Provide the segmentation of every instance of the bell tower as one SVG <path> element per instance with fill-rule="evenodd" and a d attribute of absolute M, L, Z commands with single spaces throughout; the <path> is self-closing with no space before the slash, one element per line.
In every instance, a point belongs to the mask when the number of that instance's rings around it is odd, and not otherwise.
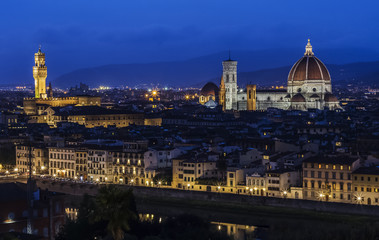
<path fill-rule="evenodd" d="M 228 60 L 222 62 L 223 68 L 223 78 L 225 86 L 225 110 L 237 110 L 237 61 L 231 60 L 230 55 Z"/>
<path fill-rule="evenodd" d="M 47 70 L 45 63 L 45 54 L 41 52 L 41 46 L 36 54 L 35 52 L 35 66 L 33 66 L 33 76 L 35 80 L 35 98 L 47 98 L 46 90 L 46 86 Z"/>

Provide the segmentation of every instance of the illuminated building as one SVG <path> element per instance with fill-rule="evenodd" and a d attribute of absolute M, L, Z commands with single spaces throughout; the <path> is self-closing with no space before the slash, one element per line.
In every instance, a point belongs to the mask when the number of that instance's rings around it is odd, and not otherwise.
<path fill-rule="evenodd" d="M 47 96 L 46 91 L 46 87 L 47 69 L 45 63 L 45 54 L 41 52 L 41 48 L 40 47 L 37 53 L 35 53 L 35 65 L 33 68 L 33 76 L 35 80 L 35 98 L 46 98 Z"/>
<path fill-rule="evenodd" d="M 75 107 L 70 107 L 68 106 L 63 108 L 57 107 L 49 107 L 43 115 L 35 116 L 30 117 L 36 122 L 39 123 L 46 123 L 52 127 L 57 127 L 57 124 L 61 122 L 68 122 L 77 123 L 83 125 L 88 128 L 99 127 L 99 126 L 108 127 L 108 126 L 125 127 L 129 126 L 131 124 L 140 125 L 144 125 L 144 113 L 127 112 L 120 110 L 115 110 L 102 108 L 97 106 Z"/>
<path fill-rule="evenodd" d="M 48 153 L 47 149 L 43 147 L 36 146 L 32 146 L 31 153 L 32 168 L 33 174 L 42 174 L 47 173 L 49 164 Z M 29 169 L 28 165 L 29 159 L 30 150 L 29 152 L 30 147 L 28 146 L 23 145 L 19 145 L 17 146 L 16 147 L 16 166 L 17 172 L 22 173 L 27 173 Z"/>
<path fill-rule="evenodd" d="M 41 115 L 49 106 L 56 107 L 62 107 L 71 105 L 74 106 L 101 106 L 101 98 L 93 96 L 80 96 L 72 97 L 54 98 L 51 86 L 49 83 L 48 91 L 48 95 L 46 92 L 46 86 L 47 68 L 45 64 L 45 54 L 41 52 L 40 48 L 36 54 L 35 52 L 35 65 L 33 68 L 33 76 L 35 80 L 35 98 L 24 98 L 23 105 L 25 114 L 30 115 Z"/>
<path fill-rule="evenodd" d="M 209 82 L 201 89 L 199 99 L 199 103 L 203 105 L 204 104 L 211 100 L 217 102 L 218 102 L 219 93 L 219 89 L 218 88 L 214 83 L 210 82 Z"/>
<path fill-rule="evenodd" d="M 359 158 L 350 157 L 348 156 L 326 157 L 314 156 L 303 161 L 303 199 L 324 201 L 343 202 L 351 203 L 353 198 L 352 193 L 352 174 L 359 166 Z"/>
<path fill-rule="evenodd" d="M 114 151 L 110 152 L 112 156 L 113 161 L 114 183 L 125 184 L 130 184 L 135 185 L 144 184 L 144 152 L 132 152 Z"/>
<path fill-rule="evenodd" d="M 379 167 L 371 167 L 369 168 L 360 168 L 353 172 L 352 176 L 353 176 L 352 188 L 353 194 L 353 203 L 371 205 L 379 205 Z"/>
<path fill-rule="evenodd" d="M 197 180 L 201 178 L 218 178 L 218 172 L 216 162 L 212 161 L 197 161 L 187 160 L 183 158 L 172 159 L 173 165 L 172 163 L 173 179 L 172 186 L 176 188 L 183 189 L 194 189 L 195 184 L 198 189 L 199 186 L 201 191 L 201 186 L 196 183 Z M 204 192 L 206 189 L 206 187 L 203 187 Z"/>
<path fill-rule="evenodd" d="M 76 148 L 75 151 L 76 156 L 75 160 L 76 166 L 76 175 L 79 180 L 87 180 L 87 176 L 88 158 L 88 150 L 86 149 L 81 149 Z"/>
<path fill-rule="evenodd" d="M 100 150 L 90 149 L 88 152 L 88 180 L 95 182 L 104 182 L 111 183 L 113 180 L 113 165 L 112 154 L 107 150 Z"/>
<path fill-rule="evenodd" d="M 76 157 L 74 148 L 49 148 L 49 170 L 50 176 L 63 178 L 67 178 L 74 179 L 76 175 L 76 161 L 75 157 Z"/>
<path fill-rule="evenodd" d="M 315 58 L 309 38 L 304 56 L 297 61 L 290 70 L 287 81 L 287 90 L 282 87 L 274 87 L 268 90 L 257 90 L 255 85 L 247 85 L 245 89 L 237 87 L 237 61 L 228 60 L 223 62 L 223 73 L 220 84 L 219 104 L 223 106 L 223 110 L 265 110 L 269 108 L 277 108 L 287 110 L 297 110 L 320 109 L 327 108 L 333 110 L 340 109 L 339 100 L 332 94 L 331 77 L 326 67 L 316 56 Z"/>

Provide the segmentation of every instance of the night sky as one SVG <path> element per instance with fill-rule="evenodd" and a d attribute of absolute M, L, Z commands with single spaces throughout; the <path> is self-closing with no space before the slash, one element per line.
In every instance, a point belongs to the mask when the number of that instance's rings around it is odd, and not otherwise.
<path fill-rule="evenodd" d="M 114 0 L 67 0 L 63 1 L 41 0 L 12 0 L 0 2 L 1 49 L 0 84 L 33 82 L 31 73 L 34 59 L 33 55 L 38 49 L 39 43 L 47 55 L 48 75 L 52 78 L 79 68 L 119 63 L 139 63 L 178 60 L 182 60 L 228 50 L 255 50 L 289 48 L 298 48 L 302 52 L 308 37 L 319 49 L 346 48 L 361 49 L 363 54 L 370 53 L 367 60 L 379 60 L 379 1 L 333 1 L 329 0 L 309 1 L 301 0 L 281 1 L 266 0 L 262 1 L 248 0 L 229 1 L 221 0 L 200 1 L 190 0 L 140 0 L 136 1 Z M 352 63 L 358 59 L 346 59 Z M 371 59 L 377 54 L 377 59 Z"/>

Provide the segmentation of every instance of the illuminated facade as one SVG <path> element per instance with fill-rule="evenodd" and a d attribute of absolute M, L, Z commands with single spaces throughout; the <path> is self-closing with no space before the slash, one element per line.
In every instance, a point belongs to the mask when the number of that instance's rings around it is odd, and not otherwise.
<path fill-rule="evenodd" d="M 52 127 L 57 127 L 58 123 L 65 122 L 77 123 L 78 124 L 83 125 L 88 128 L 98 127 L 102 126 L 103 127 L 114 126 L 119 127 L 126 127 L 132 124 L 139 125 L 145 125 L 144 114 L 142 113 L 126 112 L 108 109 L 103 108 L 95 106 L 77 107 L 70 107 L 68 106 L 64 108 L 54 107 L 50 107 L 45 110 L 44 114 L 37 116 L 33 116 L 34 121 L 38 123 L 45 123 Z"/>
<path fill-rule="evenodd" d="M 247 85 L 245 89 L 238 89 L 237 84 L 237 61 L 228 60 L 223 62 L 223 75 L 221 79 L 220 85 L 219 104 L 223 106 L 223 110 L 265 110 L 269 108 L 277 108 L 287 110 L 297 110 L 320 109 L 327 108 L 331 110 L 340 109 L 339 100 L 332 94 L 331 77 L 326 67 L 319 59 L 315 57 L 309 39 L 304 56 L 297 61 L 291 69 L 288 76 L 287 85 L 287 90 L 283 88 L 264 90 L 257 90 L 255 85 Z"/>
<path fill-rule="evenodd" d="M 82 96 L 72 97 L 54 98 L 52 89 L 50 83 L 48 89 L 48 95 L 47 92 L 46 82 L 47 74 L 47 68 L 45 64 L 45 54 L 41 52 L 40 48 L 36 54 L 35 52 L 35 66 L 33 66 L 33 76 L 35 80 L 35 98 L 24 98 L 23 103 L 24 111 L 26 115 L 41 115 L 49 106 L 56 107 L 62 107 L 71 105 L 74 106 L 101 106 L 101 98 L 94 96 Z"/>
<path fill-rule="evenodd" d="M 379 205 L 379 168 L 375 167 L 371 167 L 369 168 L 361 168 L 354 171 L 352 175 L 353 177 L 353 183 L 352 187 L 353 193 L 353 203 L 369 205 Z"/>
<path fill-rule="evenodd" d="M 112 156 L 113 160 L 114 178 L 114 183 L 135 185 L 144 184 L 144 156 L 143 152 L 126 152 L 116 151 L 114 152 L 109 152 Z"/>
<path fill-rule="evenodd" d="M 36 99 L 41 98 L 46 98 L 47 96 L 46 91 L 46 87 L 47 69 L 45 63 L 45 53 L 41 53 L 41 49 L 40 47 L 37 53 L 35 53 L 35 66 L 33 66 L 33 76 L 35 80 L 35 97 Z"/>
<path fill-rule="evenodd" d="M 34 174 L 43 174 L 47 173 L 48 167 L 49 165 L 48 152 L 46 148 L 36 146 L 32 146 L 31 152 L 29 151 L 30 147 L 30 146 L 29 146 L 20 145 L 16 146 L 16 172 L 23 173 L 25 173 L 29 171 L 29 165 L 28 167 L 29 158 L 29 154 L 31 154 L 32 168 L 33 175 Z"/>
<path fill-rule="evenodd" d="M 353 198 L 352 185 L 352 172 L 359 167 L 359 159 L 342 156 L 338 157 L 312 157 L 303 161 L 303 198 L 308 200 L 342 202 L 351 203 Z"/>

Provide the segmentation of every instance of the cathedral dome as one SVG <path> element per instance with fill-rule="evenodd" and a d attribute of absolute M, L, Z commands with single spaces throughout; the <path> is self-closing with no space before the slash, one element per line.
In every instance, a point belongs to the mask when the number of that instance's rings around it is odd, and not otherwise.
<path fill-rule="evenodd" d="M 337 97 L 330 93 L 326 93 L 324 97 L 324 100 L 327 102 L 338 102 L 338 101 Z"/>
<path fill-rule="evenodd" d="M 291 98 L 291 102 L 306 102 L 306 101 L 303 95 L 299 93 L 295 95 Z"/>
<path fill-rule="evenodd" d="M 331 79 L 330 75 L 325 65 L 316 57 L 314 55 L 311 44 L 309 38 L 306 47 L 306 51 L 303 57 L 296 62 L 293 66 L 289 73 L 288 78 L 289 82 L 295 81 L 316 80 L 321 80 L 330 81 Z"/>
<path fill-rule="evenodd" d="M 200 95 L 207 96 L 211 95 L 216 96 L 218 96 L 219 88 L 212 82 L 208 82 L 206 85 L 205 84 L 201 90 Z"/>

